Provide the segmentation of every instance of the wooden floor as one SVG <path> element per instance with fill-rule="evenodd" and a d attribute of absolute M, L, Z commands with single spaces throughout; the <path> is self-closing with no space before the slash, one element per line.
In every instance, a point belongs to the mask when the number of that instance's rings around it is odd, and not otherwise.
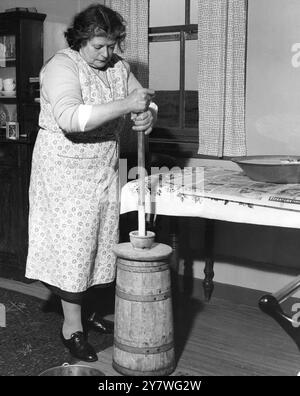
<path fill-rule="evenodd" d="M 260 312 L 258 308 L 234 304 L 221 299 L 213 298 L 210 302 L 202 306 L 197 301 L 186 305 L 187 314 L 182 317 L 184 323 L 186 323 L 185 331 L 177 332 L 181 337 L 177 367 L 173 375 L 196 376 L 296 376 L 300 369 L 300 355 L 295 344 L 273 320 Z M 108 375 L 119 375 L 111 366 L 112 358 L 112 347 L 98 354 L 99 361 L 93 365 Z"/>
<path fill-rule="evenodd" d="M 204 303 L 198 298 L 182 298 L 178 301 L 174 301 L 175 316 L 175 336 L 177 360 L 177 366 L 173 375 L 195 376 L 296 376 L 300 369 L 300 354 L 295 344 L 273 319 L 261 312 L 257 306 L 235 303 L 222 298 L 212 298 L 209 303 Z M 32 285 L 24 285 L 18 282 L 0 279 L 0 287 L 4 287 L 46 298 L 46 292 L 40 286 Z M 112 346 L 98 354 L 98 362 L 91 364 L 108 376 L 119 375 L 112 367 Z"/>

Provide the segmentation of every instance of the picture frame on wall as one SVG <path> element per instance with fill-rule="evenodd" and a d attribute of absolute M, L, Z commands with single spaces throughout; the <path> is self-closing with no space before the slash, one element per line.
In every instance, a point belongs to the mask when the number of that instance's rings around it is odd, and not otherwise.
<path fill-rule="evenodd" d="M 11 121 L 6 123 L 6 138 L 9 139 L 15 140 L 19 139 L 19 123 L 17 122 L 13 122 Z"/>

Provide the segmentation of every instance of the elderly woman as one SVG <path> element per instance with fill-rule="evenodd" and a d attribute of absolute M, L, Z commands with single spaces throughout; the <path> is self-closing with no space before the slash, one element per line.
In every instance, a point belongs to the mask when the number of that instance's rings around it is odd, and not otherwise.
<path fill-rule="evenodd" d="M 109 284 L 114 280 L 116 259 L 112 249 L 118 241 L 118 185 L 119 135 L 123 130 L 125 116 L 130 113 L 136 114 L 133 129 L 147 134 L 151 132 L 156 118 L 156 106 L 151 100 L 155 92 L 142 87 L 131 72 L 128 64 L 119 56 L 114 53 L 116 46 L 120 49 L 125 36 L 125 22 L 117 12 L 96 3 L 75 16 L 72 26 L 64 33 L 70 48 L 59 51 L 47 63 L 41 71 L 41 109 L 39 121 L 40 128 L 34 148 L 29 196 L 30 200 L 29 227 L 29 248 L 26 269 L 26 277 L 42 281 L 61 299 L 64 317 L 61 333 L 62 340 L 73 356 L 86 361 L 97 361 L 97 355 L 85 335 L 85 321 L 82 315 L 82 300 L 87 290 L 95 286 Z M 103 332 L 109 331 L 105 322 L 93 312 L 87 323 Z"/>

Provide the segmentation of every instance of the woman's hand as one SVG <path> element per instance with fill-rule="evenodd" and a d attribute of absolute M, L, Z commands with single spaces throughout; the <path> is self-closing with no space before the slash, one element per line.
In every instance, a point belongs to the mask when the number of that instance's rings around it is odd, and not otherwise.
<path fill-rule="evenodd" d="M 134 123 L 134 125 L 132 129 L 137 132 L 144 132 L 146 136 L 147 135 L 150 134 L 156 121 L 156 113 L 153 109 L 149 108 L 148 110 L 133 116 L 132 119 Z"/>
<path fill-rule="evenodd" d="M 152 89 L 140 88 L 135 88 L 126 98 L 128 108 L 128 112 L 136 113 L 140 113 L 145 112 L 148 108 L 151 100 L 155 94 L 155 91 L 151 90 Z"/>

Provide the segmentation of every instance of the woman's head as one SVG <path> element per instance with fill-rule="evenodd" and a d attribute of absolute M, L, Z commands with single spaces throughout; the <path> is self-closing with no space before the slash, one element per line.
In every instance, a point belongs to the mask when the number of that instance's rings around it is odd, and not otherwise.
<path fill-rule="evenodd" d="M 120 14 L 113 10 L 100 4 L 93 4 L 75 16 L 72 25 L 65 33 L 65 37 L 70 47 L 71 48 L 78 51 L 95 37 L 100 37 L 116 43 L 119 49 L 121 50 L 121 43 L 125 40 L 126 32 L 125 22 L 123 18 Z"/>

